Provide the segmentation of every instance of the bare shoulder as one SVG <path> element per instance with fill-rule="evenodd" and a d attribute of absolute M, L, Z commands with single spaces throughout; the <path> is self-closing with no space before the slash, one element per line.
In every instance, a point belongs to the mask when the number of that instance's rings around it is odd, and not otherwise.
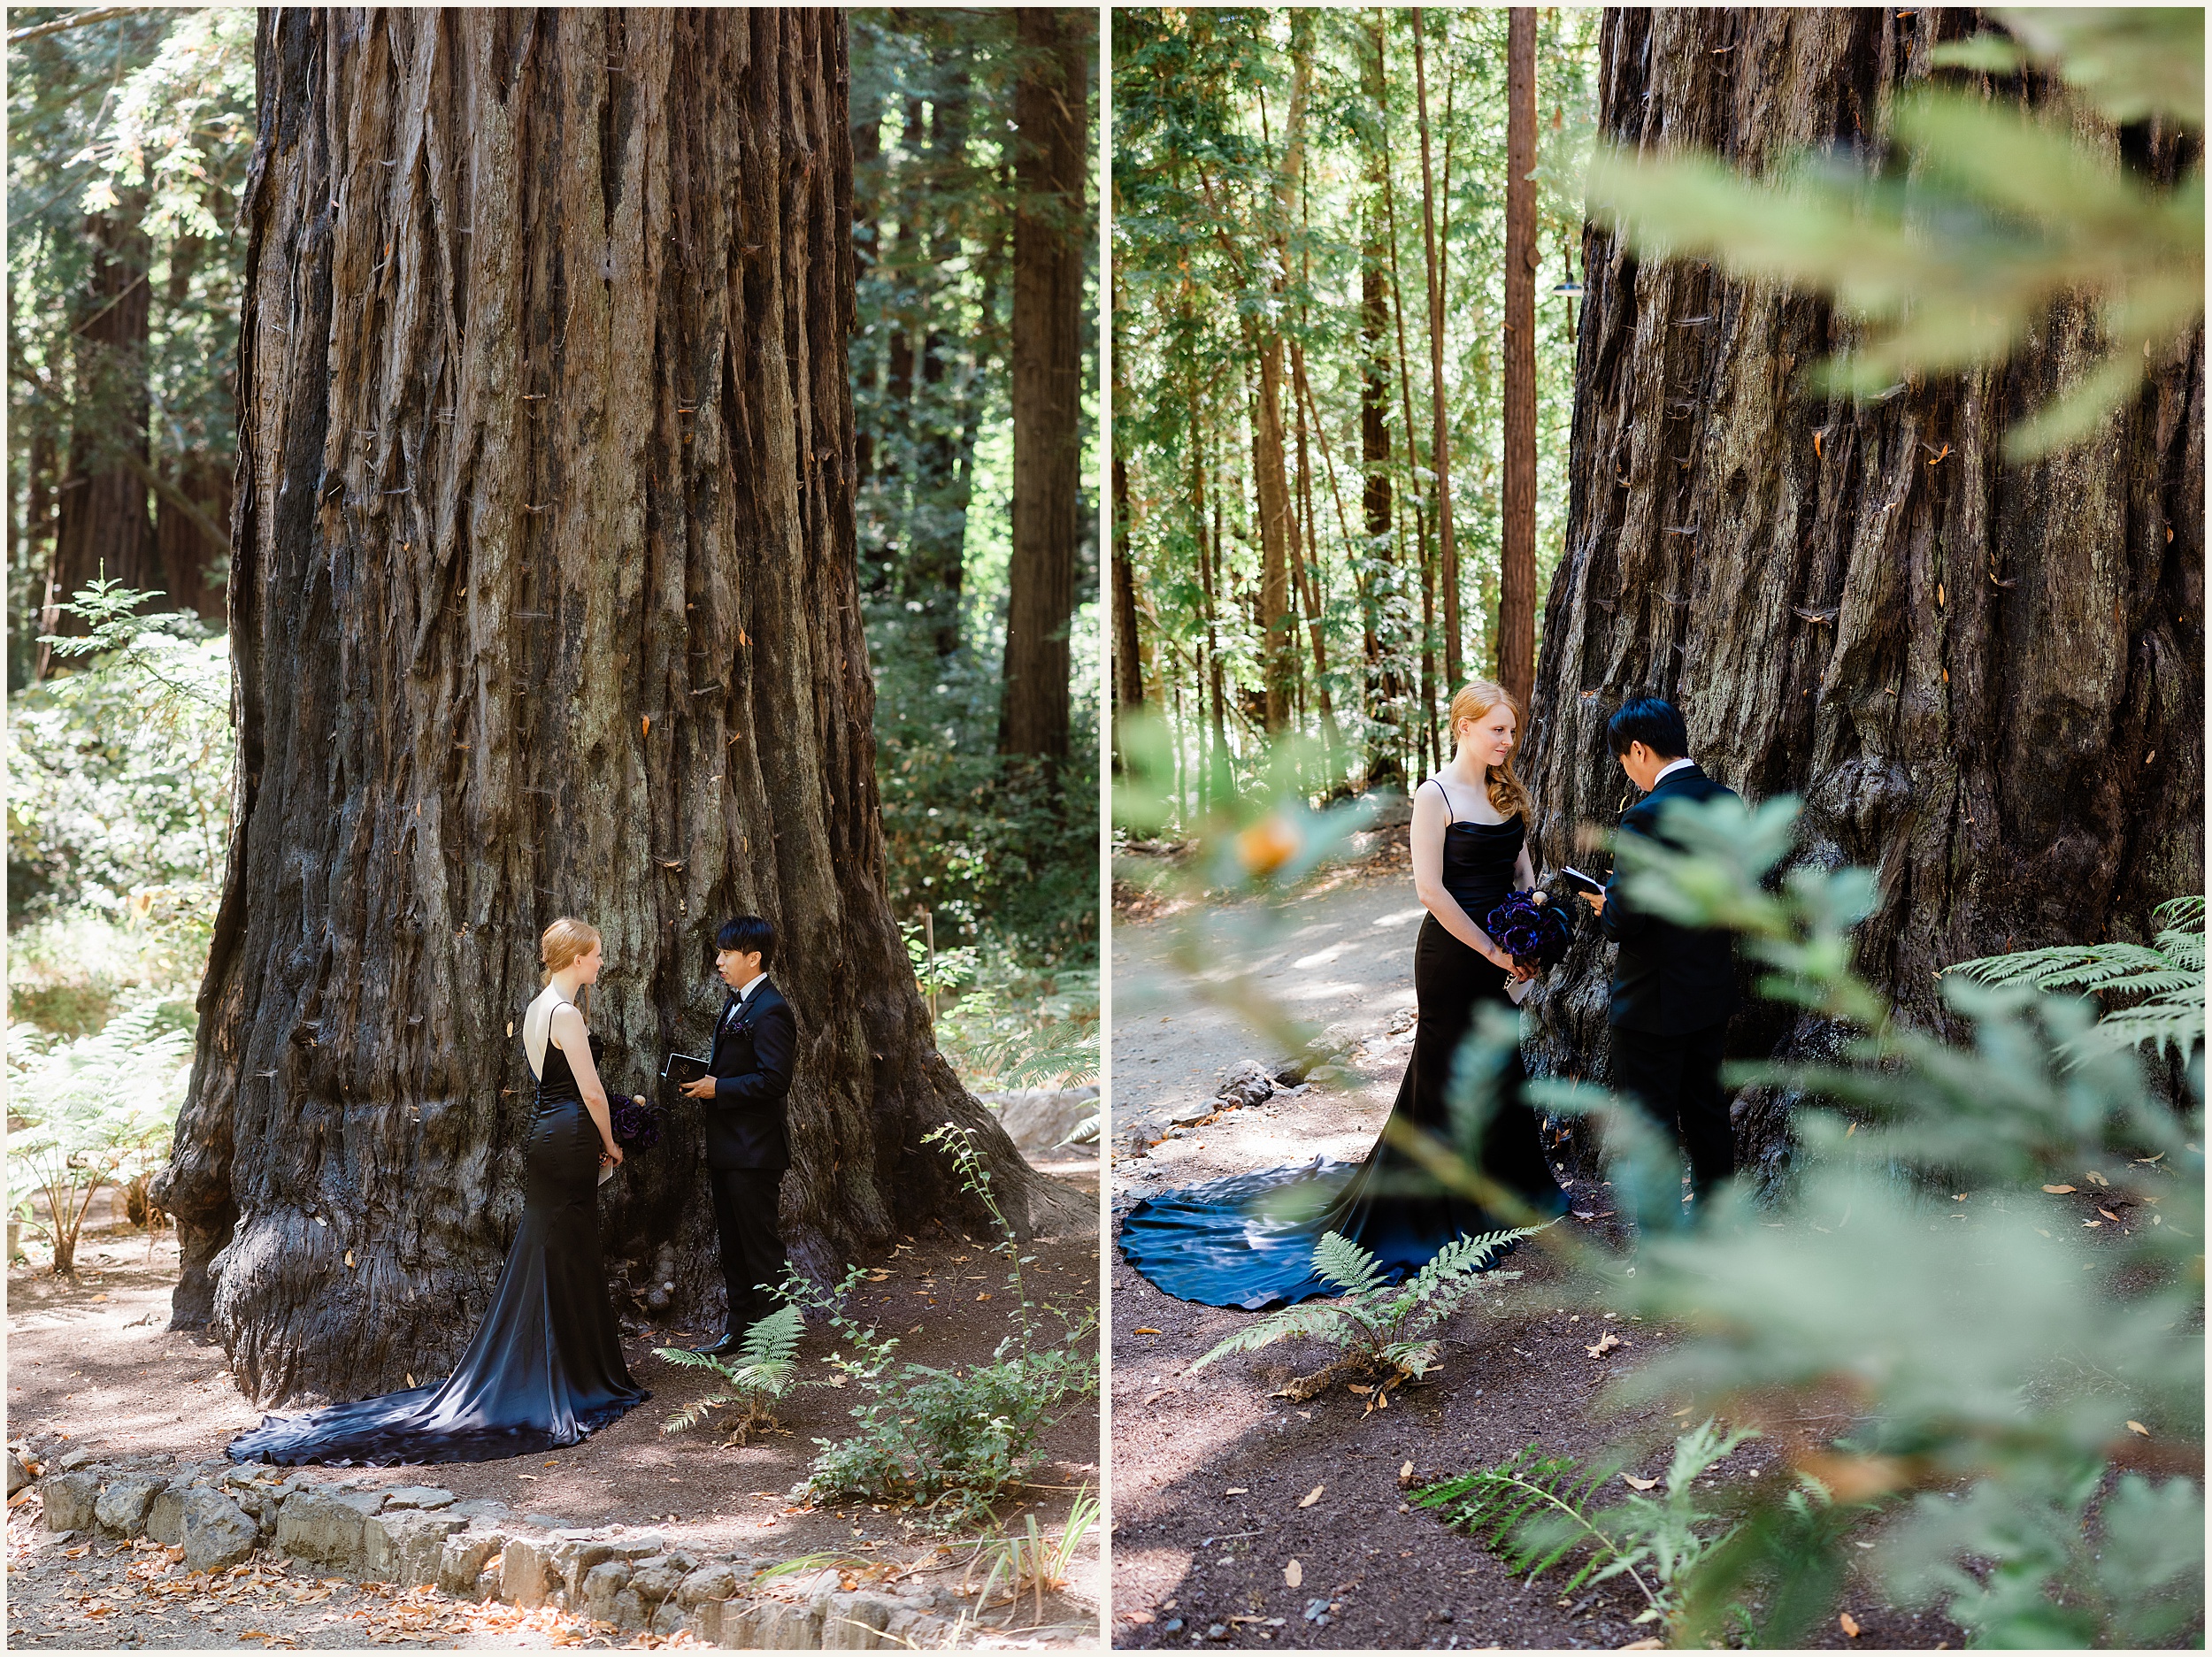
<path fill-rule="evenodd" d="M 573 1003 L 563 1000 L 553 1008 L 550 1016 L 549 1031 L 553 1037 L 565 1048 L 570 1039 L 580 1038 L 586 1034 L 585 1022 L 580 1012 Z"/>

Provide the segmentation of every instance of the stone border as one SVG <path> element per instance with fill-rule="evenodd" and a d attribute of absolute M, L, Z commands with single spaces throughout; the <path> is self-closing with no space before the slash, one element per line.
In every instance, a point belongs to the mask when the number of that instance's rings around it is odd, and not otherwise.
<path fill-rule="evenodd" d="M 100 1461 L 88 1449 L 73 1449 L 45 1467 L 12 1447 L 8 1454 L 10 1492 L 35 1482 L 50 1531 L 126 1541 L 142 1536 L 182 1552 L 188 1570 L 216 1570 L 248 1560 L 259 1546 L 314 1564 L 319 1572 L 412 1587 L 427 1584 L 463 1600 L 498 1599 L 526 1608 L 548 1605 L 633 1632 L 687 1630 L 708 1645 L 734 1650 L 940 1649 L 955 1636 L 961 1600 L 949 1591 L 924 1588 L 842 1590 L 834 1569 L 784 1576 L 767 1592 L 747 1592 L 751 1578 L 778 1561 L 738 1553 L 703 1561 L 649 1531 L 632 1532 L 620 1524 L 583 1529 L 544 1515 L 515 1515 L 498 1500 L 458 1500 L 451 1491 L 426 1485 L 382 1490 L 315 1470 L 214 1461 L 172 1464 L 153 1456 Z"/>

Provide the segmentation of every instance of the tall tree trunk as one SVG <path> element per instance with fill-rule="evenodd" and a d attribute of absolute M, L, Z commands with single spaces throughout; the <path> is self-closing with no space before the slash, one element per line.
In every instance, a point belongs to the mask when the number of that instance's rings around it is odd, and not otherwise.
<path fill-rule="evenodd" d="M 1456 690 L 1462 677 L 1462 636 L 1458 572 L 1451 489 L 1448 420 L 1443 368 L 1443 344 L 1447 250 L 1439 246 L 1427 104 L 1422 8 L 1411 12 L 1417 75 L 1417 93 L 1423 178 L 1423 210 L 1427 282 L 1432 423 L 1432 455 L 1441 565 L 1444 675 L 1447 695 Z"/>
<path fill-rule="evenodd" d="M 1363 618 L 1366 709 L 1371 734 L 1367 747 L 1366 776 L 1370 788 L 1403 782 L 1405 686 L 1396 671 L 1394 612 L 1402 606 L 1394 531 L 1389 430 L 1385 264 L 1390 257 L 1386 203 L 1389 158 L 1383 111 L 1386 93 L 1382 12 L 1371 10 L 1366 18 L 1361 63 L 1363 100 L 1376 114 L 1375 137 L 1364 156 L 1360 327 L 1362 498 L 1366 564 L 1378 572 L 1366 582 Z"/>
<path fill-rule="evenodd" d="M 1145 705 L 1145 686 L 1140 641 L 1135 577 L 1129 543 L 1132 509 L 1126 459 L 1118 443 L 1111 463 L 1111 546 L 1113 684 L 1116 720 L 1112 760 L 1117 772 L 1122 765 L 1118 721 L 1125 715 L 1142 712 Z M 1128 407 L 1120 352 L 1113 353 L 1112 406 L 1118 410 Z"/>
<path fill-rule="evenodd" d="M 949 384 L 956 341 L 946 325 L 960 326 L 960 318 L 947 314 L 951 300 L 941 273 L 918 295 L 923 323 L 910 480 L 900 587 L 905 598 L 920 605 L 919 615 L 940 657 L 959 648 L 967 501 L 979 410 L 966 375 Z M 972 96 L 964 59 L 953 49 L 939 47 L 943 93 L 930 107 L 927 152 L 930 175 L 960 177 L 964 172 L 972 119 Z M 935 274 L 965 252 L 958 224 L 946 224 L 924 203 L 923 268 Z M 994 312 L 996 255 L 987 256 L 983 315 Z"/>
<path fill-rule="evenodd" d="M 2160 900 L 2203 889 L 2203 331 L 2082 446 L 2023 466 L 2001 460 L 2001 435 L 2099 355 L 2094 319 L 2068 302 L 2004 367 L 1932 377 L 1861 405 L 1802 392 L 1792 375 L 1852 339 L 1824 302 L 1685 262 L 1640 264 L 1595 230 L 1586 234 L 1566 546 L 1548 602 L 1526 773 L 1539 806 L 1538 850 L 1553 865 L 1574 857 L 1578 825 L 1613 825 L 1627 790 L 1601 737 L 1605 717 L 1630 693 L 1658 692 L 1682 707 L 1695 758 L 1752 801 L 1794 792 L 1806 801 L 1800 859 L 1878 870 L 1879 905 L 1857 934 L 1857 963 L 1916 1025 L 1946 1028 L 1936 974 L 1957 960 L 2012 947 L 2143 934 Z M 1630 146 L 1704 146 L 1756 173 L 1794 148 L 1878 142 L 1881 115 L 1939 39 L 1972 31 L 1970 12 L 1622 8 L 1605 14 L 1601 73 L 1601 135 Z M 1588 943 L 1541 1009 L 1532 1057 L 1554 1073 L 1584 1074 L 1604 1050 L 1605 963 Z M 1770 1002 L 1740 1014 L 1729 1043 L 1736 1057 L 1818 1052 L 1832 1032 Z M 1737 1101 L 1739 1154 L 1770 1178 L 1789 1154 L 1785 1104 L 1755 1092 Z M 2200 141 L 2162 127 L 2151 137 L 2145 171 L 2168 185 L 2200 158 Z M 2116 134 L 2075 116 L 2083 140 L 2117 150 Z"/>
<path fill-rule="evenodd" d="M 184 456 L 174 487 L 183 502 L 157 491 L 154 518 L 157 567 L 161 586 L 175 609 L 188 610 L 220 627 L 226 621 L 226 595 L 218 571 L 229 554 L 228 542 L 210 533 L 230 519 L 234 481 L 232 467 L 213 459 L 204 451 Z M 183 510 L 184 502 L 198 509 L 196 516 Z"/>
<path fill-rule="evenodd" d="M 1402 419 L 1406 434 L 1408 492 L 1417 528 L 1409 556 L 1424 591 L 1423 620 L 1418 643 L 1418 710 L 1409 710 L 1402 732 L 1408 754 L 1425 753 L 1424 730 L 1434 723 L 1433 676 L 1431 660 L 1433 574 L 1418 481 L 1419 458 L 1412 411 L 1409 354 L 1407 339 L 1394 186 L 1388 163 L 1387 97 L 1380 104 L 1384 160 L 1381 174 L 1391 272 L 1391 305 L 1394 323 Z M 1384 32 L 1379 26 L 1374 36 L 1379 83 L 1386 84 Z"/>
<path fill-rule="evenodd" d="M 83 624 L 58 611 L 81 588 L 99 576 L 137 590 L 164 590 L 144 472 L 149 465 L 147 357 L 150 322 L 150 242 L 138 226 L 145 206 L 140 195 L 111 212 L 88 218 L 85 233 L 92 249 L 90 279 L 74 331 L 76 357 L 68 472 L 59 489 L 58 529 L 50 572 L 51 597 L 44 631 L 60 633 L 81 633 Z"/>
<path fill-rule="evenodd" d="M 1534 349 L 1534 292 L 1537 262 L 1535 229 L 1536 98 L 1535 12 L 1518 5 L 1509 10 L 1508 63 L 1509 96 L 1503 398 L 1502 514 L 1497 657 L 1500 682 L 1526 707 L 1532 687 L 1534 668 L 1536 416 Z"/>
<path fill-rule="evenodd" d="M 787 942 L 775 970 L 801 1021 L 782 1220 L 796 1261 L 818 1279 L 937 1215 L 979 1218 L 919 1135 L 949 1120 L 977 1133 L 1022 1226 L 1089 1224 L 1089 1208 L 1033 1173 L 941 1061 L 887 901 L 851 515 L 849 158 L 843 21 L 834 11 L 513 10 L 265 12 L 258 38 L 260 135 L 241 210 L 248 240 L 232 627 L 240 756 L 235 825 L 205 982 L 190 1089 L 157 1198 L 180 1223 L 180 1325 L 209 1321 L 254 1399 L 370 1392 L 451 1362 L 488 1297 L 519 1213 L 533 1089 L 515 1031 L 537 984 L 536 935 L 565 911 L 598 925 L 611 962 L 592 1012 L 611 1086 L 643 1088 L 668 1046 L 701 1050 L 721 995 L 707 968 L 715 924 L 741 910 L 771 917 Z M 612 1271 L 675 1281 L 668 1320 L 702 1325 L 720 1306 L 696 1113 L 675 1101 L 662 1143 L 604 1188 L 601 1220 Z"/>
<path fill-rule="evenodd" d="M 1013 476 L 1010 580 L 999 738 L 1000 752 L 1066 756 L 1070 745 L 1068 625 L 1072 612 L 1079 498 L 1080 327 L 1089 48 L 1098 28 L 1094 13 L 1022 7 L 1017 26 L 1027 65 L 1016 91 L 1016 121 L 1021 138 L 1017 179 L 1012 359 Z"/>

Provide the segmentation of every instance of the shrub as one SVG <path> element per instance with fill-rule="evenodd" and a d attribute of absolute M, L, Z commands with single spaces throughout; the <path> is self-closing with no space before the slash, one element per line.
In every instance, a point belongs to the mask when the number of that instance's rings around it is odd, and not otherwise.
<path fill-rule="evenodd" d="M 191 1032 L 176 1024 L 170 1002 L 147 1001 L 116 1016 L 95 1035 L 59 1042 L 27 1024 L 10 1029 L 8 1161 L 11 1214 L 44 1231 L 53 1247 L 53 1270 L 59 1276 L 74 1276 L 74 1252 L 90 1202 L 104 1187 L 126 1185 L 164 1161 L 172 1140 L 190 1063 Z M 46 1197 L 47 1215 L 40 1220 L 30 1199 L 34 1191 Z"/>
<path fill-rule="evenodd" d="M 807 1484 L 814 1495 L 926 1507 L 948 1524 L 987 1523 L 992 1499 L 1025 1477 L 1040 1462 L 1039 1438 L 1064 1401 L 1097 1392 L 1098 1360 L 1086 1346 L 1095 1326 L 1095 1313 L 1071 1314 L 1033 1302 L 1024 1282 L 1018 1241 L 991 1193 L 989 1173 L 965 1132 L 947 1124 L 923 1141 L 943 1146 L 955 1159 L 964 1185 L 987 1208 L 1001 1239 L 992 1247 L 1007 1257 L 1007 1283 L 1018 1325 L 984 1363 L 949 1369 L 895 1361 L 899 1342 L 851 1319 L 843 1308 L 865 1269 L 853 1268 L 833 1297 L 816 1297 L 796 1278 L 787 1278 L 786 1293 L 812 1298 L 851 1351 L 833 1354 L 828 1362 L 862 1396 L 849 1412 L 859 1430 L 841 1442 L 823 1439 Z M 1053 1313 L 1063 1325 L 1057 1340 L 1044 1345 L 1035 1324 L 1040 1311 Z"/>
<path fill-rule="evenodd" d="M 1531 1227 L 1455 1239 L 1402 1285 L 1388 1283 L 1375 1255 L 1333 1231 L 1324 1235 L 1314 1253 L 1316 1273 L 1344 1291 L 1344 1299 L 1307 1301 L 1273 1313 L 1227 1337 L 1191 1366 L 1194 1372 L 1230 1354 L 1258 1350 L 1283 1340 L 1305 1337 L 1340 1348 L 1344 1355 L 1314 1375 L 1293 1381 L 1283 1391 L 1293 1398 L 1310 1398 L 1344 1373 L 1377 1373 L 1388 1377 L 1371 1396 L 1370 1408 L 1386 1407 L 1386 1392 L 1404 1380 L 1425 1376 L 1436 1364 L 1441 1344 L 1431 1334 L 1450 1318 L 1477 1289 L 1479 1273 L 1506 1247 L 1543 1228 Z"/>
<path fill-rule="evenodd" d="M 787 1304 L 747 1329 L 734 1367 L 710 1354 L 681 1348 L 657 1347 L 655 1354 L 675 1365 L 707 1368 L 719 1378 L 719 1388 L 686 1406 L 664 1423 L 664 1436 L 693 1429 L 718 1409 L 733 1408 L 738 1412 L 725 1446 L 742 1445 L 752 1431 L 774 1423 L 774 1407 L 794 1388 L 797 1375 L 796 1353 L 805 1333 L 803 1316 L 798 1306 Z"/>

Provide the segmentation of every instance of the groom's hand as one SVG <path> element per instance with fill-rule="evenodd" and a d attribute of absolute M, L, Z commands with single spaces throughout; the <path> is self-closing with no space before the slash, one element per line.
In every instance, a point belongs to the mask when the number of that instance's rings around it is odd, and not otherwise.
<path fill-rule="evenodd" d="M 1580 897 L 1590 905 L 1595 913 L 1601 915 L 1606 906 L 1606 897 L 1604 893 L 1578 892 L 1577 895 Z"/>
<path fill-rule="evenodd" d="M 680 1092 L 687 1098 L 703 1101 L 711 1099 L 715 1093 L 715 1078 L 710 1076 L 701 1078 L 682 1085 Z"/>

